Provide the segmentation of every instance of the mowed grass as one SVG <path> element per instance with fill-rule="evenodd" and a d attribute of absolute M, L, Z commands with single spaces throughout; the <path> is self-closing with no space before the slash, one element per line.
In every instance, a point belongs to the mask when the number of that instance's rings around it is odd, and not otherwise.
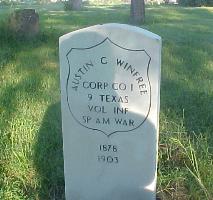
<path fill-rule="evenodd" d="M 129 5 L 88 5 L 80 12 L 65 12 L 61 4 L 34 5 L 40 16 L 41 34 L 33 40 L 19 40 L 5 28 L 5 21 L 8 15 L 14 8 L 4 7 L 0 9 L 0 134 L 0 199 L 6 200 L 35 199 L 45 200 L 50 199 L 64 200 L 63 160 L 61 124 L 58 49 L 58 37 L 68 32 L 95 24 L 112 22 L 129 23 Z M 161 95 L 160 129 L 158 176 L 157 194 L 161 199 L 200 200 L 213 199 L 213 73 L 213 8 L 185 8 L 169 6 L 151 6 L 146 9 L 146 23 L 140 26 L 160 35 L 163 41 L 162 60 Z"/>

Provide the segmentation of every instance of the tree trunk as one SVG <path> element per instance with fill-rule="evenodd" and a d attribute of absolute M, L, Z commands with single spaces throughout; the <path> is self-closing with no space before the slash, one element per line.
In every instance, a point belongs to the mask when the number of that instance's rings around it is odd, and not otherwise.
<path fill-rule="evenodd" d="M 82 7 L 82 0 L 68 0 L 71 1 L 72 6 L 72 10 L 80 10 Z"/>
<path fill-rule="evenodd" d="M 131 0 L 131 8 L 130 13 L 131 21 L 134 23 L 143 23 L 145 19 L 145 4 L 144 0 Z"/>

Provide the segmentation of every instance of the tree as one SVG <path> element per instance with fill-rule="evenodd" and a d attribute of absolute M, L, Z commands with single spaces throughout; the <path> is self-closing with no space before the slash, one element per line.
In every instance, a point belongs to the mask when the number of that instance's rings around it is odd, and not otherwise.
<path fill-rule="evenodd" d="M 82 0 L 69 0 L 64 2 L 64 6 L 65 10 L 80 10 L 82 7 Z"/>
<path fill-rule="evenodd" d="M 131 20 L 133 23 L 137 23 L 144 22 L 145 18 L 145 4 L 144 0 L 131 0 L 131 7 L 130 14 Z"/>
<path fill-rule="evenodd" d="M 74 10 L 80 10 L 82 7 L 82 0 L 68 0 L 71 1 L 73 11 Z"/>

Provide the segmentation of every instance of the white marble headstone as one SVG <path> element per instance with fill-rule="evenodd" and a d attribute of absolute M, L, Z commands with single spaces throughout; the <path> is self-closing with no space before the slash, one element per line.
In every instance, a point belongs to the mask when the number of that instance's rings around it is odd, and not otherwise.
<path fill-rule="evenodd" d="M 161 38 L 157 35 L 137 27 L 120 24 L 106 24 L 102 25 L 98 25 L 72 32 L 61 37 L 59 41 L 60 53 L 61 96 L 64 155 L 65 187 L 66 197 L 67 200 L 150 200 L 155 198 L 157 159 L 158 131 L 159 113 L 160 81 L 161 47 Z"/>

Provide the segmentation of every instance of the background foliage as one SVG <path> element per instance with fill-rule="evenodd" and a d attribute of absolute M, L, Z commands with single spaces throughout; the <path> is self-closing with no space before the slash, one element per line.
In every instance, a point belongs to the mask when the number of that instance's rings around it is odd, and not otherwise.
<path fill-rule="evenodd" d="M 178 2 L 181 4 L 179 5 L 188 6 L 198 7 L 203 6 L 213 6 L 213 0 L 179 0 Z"/>

